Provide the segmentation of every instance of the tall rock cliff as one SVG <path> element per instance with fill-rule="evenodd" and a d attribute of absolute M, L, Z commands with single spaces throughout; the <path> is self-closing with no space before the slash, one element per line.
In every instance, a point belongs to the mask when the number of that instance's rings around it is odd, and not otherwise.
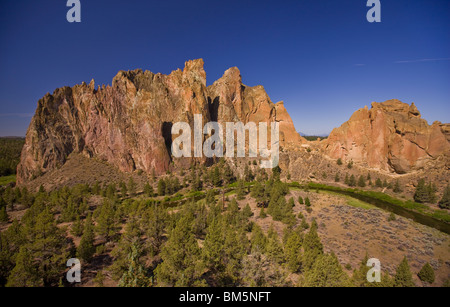
<path fill-rule="evenodd" d="M 346 161 L 353 160 L 369 167 L 387 171 L 392 171 L 400 174 L 424 167 L 428 161 L 433 160 L 441 156 L 448 158 L 450 154 L 449 129 L 447 125 L 436 122 L 430 126 L 421 116 L 414 103 L 409 105 L 396 100 L 390 100 L 382 103 L 372 103 L 372 109 L 366 107 L 355 112 L 348 122 L 333 130 L 328 139 L 324 141 L 324 150 L 327 155 L 335 159 L 341 158 Z"/>
<path fill-rule="evenodd" d="M 125 172 L 130 172 L 138 169 L 148 172 L 154 171 L 161 174 L 180 161 L 172 161 L 170 150 L 172 139 L 171 129 L 174 122 L 188 122 L 193 128 L 194 114 L 202 114 L 204 123 L 211 121 L 228 122 L 228 121 L 259 122 L 280 121 L 281 146 L 287 146 L 293 143 L 305 141 L 295 130 L 291 119 L 282 104 L 273 104 L 262 86 L 248 87 L 243 84 L 238 68 L 228 69 L 222 78 L 207 88 L 203 60 L 187 61 L 183 70 L 177 70 L 168 75 L 139 70 L 118 73 L 114 78 L 111 86 L 95 87 L 94 81 L 71 87 L 66 87 L 58 89 L 39 100 L 36 112 L 27 131 L 26 141 L 18 168 L 18 183 L 22 184 L 63 165 L 71 153 L 79 153 L 106 161 Z"/>

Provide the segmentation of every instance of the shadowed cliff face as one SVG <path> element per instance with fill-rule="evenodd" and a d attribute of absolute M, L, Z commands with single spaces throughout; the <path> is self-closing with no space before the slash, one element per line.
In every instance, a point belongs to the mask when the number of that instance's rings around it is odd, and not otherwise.
<path fill-rule="evenodd" d="M 106 161 L 125 172 L 129 172 L 139 169 L 149 173 L 154 170 L 157 174 L 165 173 L 171 166 L 170 146 L 172 142 L 170 130 L 174 122 L 188 122 L 193 129 L 194 114 L 201 114 L 205 123 L 214 120 L 224 123 L 229 121 L 258 122 L 280 121 L 281 146 L 305 141 L 296 133 L 291 119 L 282 105 L 274 105 L 261 86 L 251 88 L 243 85 L 238 68 L 229 69 L 221 79 L 208 88 L 206 86 L 206 74 L 203 68 L 204 63 L 201 59 L 186 62 L 184 69 L 175 71 L 169 75 L 155 74 L 148 71 L 137 70 L 127 72 L 121 71 L 114 78 L 111 86 L 95 87 L 94 82 L 57 89 L 52 95 L 48 94 L 40 100 L 27 132 L 26 140 L 18 170 L 18 183 L 21 184 L 63 165 L 71 153 L 81 153 L 89 157 Z M 190 162 L 185 159 L 172 161 L 183 166 L 188 166 Z"/>
<path fill-rule="evenodd" d="M 415 169 L 425 168 L 427 162 L 441 156 L 448 158 L 450 151 L 449 135 L 448 126 L 437 122 L 430 126 L 421 116 L 415 105 L 409 105 L 396 100 L 390 100 L 383 103 L 373 103 L 370 110 L 366 107 L 355 112 L 348 122 L 344 123 L 341 127 L 333 130 L 328 139 L 324 141 L 324 150 L 327 155 L 335 159 L 341 158 L 346 161 L 360 162 L 369 167 L 403 174 Z"/>

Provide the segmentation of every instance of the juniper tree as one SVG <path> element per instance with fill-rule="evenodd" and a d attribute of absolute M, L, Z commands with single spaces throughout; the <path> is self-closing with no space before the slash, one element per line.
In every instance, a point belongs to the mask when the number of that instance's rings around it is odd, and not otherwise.
<path fill-rule="evenodd" d="M 380 178 L 377 178 L 375 184 L 376 187 L 381 188 L 383 187 L 383 184 Z"/>
<path fill-rule="evenodd" d="M 335 182 L 340 182 L 340 174 L 338 173 L 336 173 L 335 178 Z"/>
<path fill-rule="evenodd" d="M 115 215 L 115 211 L 114 204 L 109 200 L 105 200 L 102 206 L 98 209 L 97 225 L 96 229 L 99 235 L 104 237 L 107 242 L 116 234 Z"/>
<path fill-rule="evenodd" d="M 251 247 L 252 251 L 258 251 L 262 253 L 266 251 L 267 242 L 267 238 L 264 234 L 260 226 L 256 224 L 253 228 L 252 230 L 251 237 Z"/>
<path fill-rule="evenodd" d="M 313 224 L 309 231 L 306 235 L 303 242 L 304 254 L 303 252 L 302 262 L 304 269 L 307 270 L 311 269 L 317 258 L 319 256 L 323 254 L 323 246 L 317 233 L 317 229 Z"/>
<path fill-rule="evenodd" d="M 311 207 L 311 203 L 309 197 L 306 197 L 305 200 L 305 206 L 307 207 Z"/>
<path fill-rule="evenodd" d="M 148 287 L 150 284 L 150 280 L 148 276 L 147 277 L 147 272 L 144 266 L 141 262 L 140 258 L 142 257 L 143 253 L 140 246 L 133 242 L 131 249 L 132 249 L 128 256 L 128 262 L 129 264 L 128 269 L 123 275 L 119 282 L 118 287 Z"/>
<path fill-rule="evenodd" d="M 215 203 L 215 191 L 213 189 L 209 189 L 206 194 L 205 203 L 209 206 Z"/>
<path fill-rule="evenodd" d="M 213 178 L 212 182 L 214 186 L 218 187 L 221 186 L 222 182 L 222 180 L 220 170 L 217 165 L 214 169 Z"/>
<path fill-rule="evenodd" d="M 237 198 L 240 200 L 244 199 L 245 197 L 245 186 L 244 181 L 240 180 L 238 180 L 237 194 Z"/>
<path fill-rule="evenodd" d="M 119 187 L 121 191 L 121 195 L 123 198 L 127 197 L 128 193 L 128 189 L 126 184 L 122 181 L 119 183 Z"/>
<path fill-rule="evenodd" d="M 266 253 L 269 258 L 276 263 L 281 264 L 285 262 L 283 248 L 278 235 L 273 228 L 273 226 L 272 225 L 268 232 L 266 249 Z"/>
<path fill-rule="evenodd" d="M 128 192 L 129 190 L 130 197 L 134 197 L 136 193 L 136 184 L 134 180 L 133 181 L 133 177 L 130 177 L 128 183 Z"/>
<path fill-rule="evenodd" d="M 415 285 L 412 278 L 412 274 L 406 257 L 404 257 L 404 258 L 400 264 L 397 268 L 396 273 L 394 279 L 394 287 L 414 287 Z"/>
<path fill-rule="evenodd" d="M 154 191 L 152 186 L 147 182 L 144 187 L 144 194 L 148 197 L 153 197 Z"/>
<path fill-rule="evenodd" d="M 359 178 L 358 182 L 358 186 L 361 187 L 366 187 L 366 183 L 365 178 L 361 175 Z"/>
<path fill-rule="evenodd" d="M 223 179 L 226 184 L 228 184 L 232 183 L 235 179 L 234 174 L 227 162 L 224 167 L 223 178 Z"/>
<path fill-rule="evenodd" d="M 432 183 L 426 184 L 424 179 L 420 179 L 416 188 L 416 190 L 414 196 L 414 200 L 419 203 L 433 203 L 436 201 L 436 197 L 435 193 L 436 191 L 435 187 Z"/>
<path fill-rule="evenodd" d="M 349 177 L 347 172 L 345 178 L 344 183 L 347 185 L 349 185 L 350 182 Z"/>
<path fill-rule="evenodd" d="M 71 227 L 71 234 L 75 236 L 76 237 L 80 237 L 83 233 L 83 224 L 80 218 L 80 216 L 77 216 L 74 222 Z"/>
<path fill-rule="evenodd" d="M 144 231 L 147 237 L 146 244 L 148 244 L 149 248 L 153 255 L 158 254 L 163 243 L 169 217 L 167 211 L 162 206 L 158 206 L 154 205 L 145 212 L 144 217 L 144 221 L 146 221 L 144 225 Z"/>
<path fill-rule="evenodd" d="M 259 215 L 259 217 L 263 219 L 267 217 L 267 215 L 265 211 L 264 207 L 261 207 Z"/>
<path fill-rule="evenodd" d="M 351 161 L 347 164 L 347 168 L 350 169 L 354 168 L 353 167 L 354 162 L 352 161 Z"/>
<path fill-rule="evenodd" d="M 224 229 L 221 218 L 215 218 L 212 222 L 208 227 L 206 231 L 206 236 L 203 247 L 202 252 L 203 261 L 209 269 L 216 273 L 223 270 L 223 247 L 225 239 L 224 234 Z"/>
<path fill-rule="evenodd" d="M 429 263 L 427 262 L 422 268 L 418 274 L 419 279 L 424 282 L 430 284 L 434 283 L 435 279 L 435 274 L 433 269 Z"/>
<path fill-rule="evenodd" d="M 183 217 L 176 223 L 176 227 L 171 232 L 168 239 L 161 252 L 161 257 L 162 263 L 158 265 L 155 271 L 158 284 L 162 286 L 176 286 L 181 287 L 200 286 L 205 284 L 201 277 L 204 266 L 201 260 L 201 250 L 191 230 L 191 226 L 187 217 Z"/>
<path fill-rule="evenodd" d="M 447 186 L 444 191 L 444 193 L 442 198 L 439 202 L 439 207 L 443 209 L 450 209 L 450 186 Z"/>
<path fill-rule="evenodd" d="M 160 196 L 164 196 L 166 192 L 166 183 L 164 179 L 162 177 L 158 182 L 158 186 L 157 191 L 158 189 L 158 195 Z"/>
<path fill-rule="evenodd" d="M 258 251 L 253 251 L 250 254 L 245 256 L 242 261 L 242 268 L 240 276 L 242 281 L 240 286 L 249 287 L 284 287 L 288 285 L 286 281 L 287 278 L 286 273 L 282 271 L 281 267 L 272 261 L 265 255 Z"/>
<path fill-rule="evenodd" d="M 8 222 L 9 218 L 6 209 L 6 204 L 3 199 L 3 198 L 0 197 L 0 222 Z"/>
<path fill-rule="evenodd" d="M 399 180 L 396 180 L 393 190 L 394 193 L 401 193 L 402 191 L 401 187 L 400 186 Z"/>
<path fill-rule="evenodd" d="M 242 212 L 242 216 L 244 220 L 247 220 L 254 215 L 248 203 L 247 203 L 245 207 L 243 208 Z"/>
<path fill-rule="evenodd" d="M 83 261 L 88 262 L 91 260 L 95 252 L 95 248 L 94 243 L 95 238 L 94 227 L 92 223 L 92 219 L 90 213 L 87 217 L 85 222 L 83 234 L 81 238 L 80 244 L 77 249 L 77 257 L 81 258 Z"/>
<path fill-rule="evenodd" d="M 351 187 L 355 187 L 357 184 L 356 179 L 354 175 L 351 175 L 349 180 L 348 185 Z"/>
<path fill-rule="evenodd" d="M 291 272 L 296 273 L 300 270 L 301 266 L 301 261 L 302 257 L 301 252 L 302 243 L 302 239 L 296 231 L 292 231 L 288 236 L 286 242 L 284 246 L 284 252 L 286 259 L 286 263 L 287 267 Z"/>
<path fill-rule="evenodd" d="M 337 258 L 334 254 L 325 254 L 323 255 L 318 255 L 318 256 L 315 262 L 309 270 L 306 270 L 305 275 L 304 283 L 302 285 L 306 287 L 341 287 L 350 286 L 350 281 L 348 276 L 343 270 Z"/>
<path fill-rule="evenodd" d="M 35 269 L 43 286 L 47 287 L 53 285 L 58 282 L 60 274 L 64 270 L 67 259 L 69 260 L 67 248 L 67 241 L 65 237 L 64 231 L 57 226 L 53 215 L 47 207 L 36 218 L 35 224 L 28 236 L 29 243 L 28 247 L 32 255 L 32 258 L 37 260 Z"/>
<path fill-rule="evenodd" d="M 23 246 L 20 249 L 20 251 L 16 257 L 16 263 L 14 268 L 11 272 L 6 285 L 8 287 L 37 287 L 42 285 L 38 276 L 38 273 L 35 266 L 33 262 L 33 258 L 32 254 L 27 247 Z"/>
<path fill-rule="evenodd" d="M 220 280 L 220 285 L 225 286 L 239 286 L 240 276 L 242 269 L 242 260 L 249 251 L 250 244 L 248 239 L 247 234 L 242 227 L 235 228 L 233 227 L 226 227 L 224 235 L 225 235 L 225 239 L 223 249 L 223 265 L 224 271 Z"/>

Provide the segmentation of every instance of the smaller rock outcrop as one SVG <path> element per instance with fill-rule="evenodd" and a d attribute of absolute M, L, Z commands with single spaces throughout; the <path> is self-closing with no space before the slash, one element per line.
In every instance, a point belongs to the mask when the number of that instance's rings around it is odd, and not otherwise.
<path fill-rule="evenodd" d="M 351 118 L 340 127 L 333 130 L 328 139 L 324 141 L 324 151 L 330 157 L 336 159 L 340 158 L 346 161 L 352 160 L 372 168 L 403 174 L 415 169 L 423 168 L 427 162 L 443 155 L 448 157 L 450 152 L 449 131 L 449 125 L 436 122 L 431 126 L 423 119 L 414 103 L 409 105 L 398 100 L 391 100 L 381 103 L 372 102 L 372 109 L 366 107 L 355 112 Z"/>

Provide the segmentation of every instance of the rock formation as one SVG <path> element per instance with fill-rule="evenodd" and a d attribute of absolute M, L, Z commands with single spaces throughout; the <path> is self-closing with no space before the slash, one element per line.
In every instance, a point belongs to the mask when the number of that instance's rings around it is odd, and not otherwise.
<path fill-rule="evenodd" d="M 265 122 L 280 121 L 281 146 L 286 146 L 306 141 L 295 131 L 293 123 L 282 103 L 273 104 L 262 86 L 250 87 L 243 85 L 239 70 L 235 68 L 228 69 L 223 77 L 207 88 L 203 59 L 186 62 L 184 70 L 179 69 L 168 75 L 139 70 L 118 73 L 114 78 L 111 86 L 103 86 L 96 89 L 93 81 L 72 87 L 65 87 L 58 89 L 39 100 L 36 112 L 28 129 L 17 176 L 18 184 L 22 184 L 63 165 L 71 153 L 78 153 L 105 161 L 125 172 L 131 172 L 138 169 L 148 173 L 154 171 L 158 174 L 166 172 L 174 164 L 182 162 L 172 160 L 170 148 L 173 137 L 170 131 L 174 122 L 187 122 L 193 127 L 194 114 L 202 114 L 204 123 L 211 121 L 220 121 Z"/>
<path fill-rule="evenodd" d="M 390 100 L 383 103 L 372 103 L 371 110 L 366 107 L 355 112 L 348 122 L 344 123 L 341 127 L 333 130 L 328 139 L 323 142 L 325 153 L 330 157 L 336 159 L 340 158 L 346 161 L 352 160 L 368 167 L 388 171 L 393 171 L 400 174 L 406 173 L 412 170 L 423 168 L 429 160 L 433 160 L 440 156 L 449 156 L 450 150 L 449 125 L 436 122 L 430 126 L 422 117 L 413 102 L 410 106 L 397 100 Z"/>

